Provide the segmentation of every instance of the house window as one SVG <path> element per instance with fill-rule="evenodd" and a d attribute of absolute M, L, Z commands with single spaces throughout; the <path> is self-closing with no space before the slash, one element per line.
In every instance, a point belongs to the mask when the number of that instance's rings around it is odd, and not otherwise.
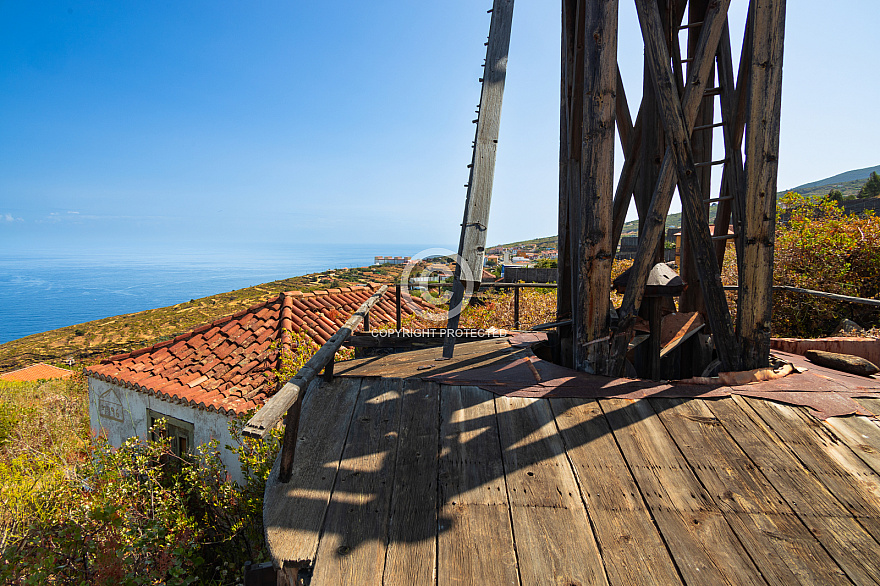
<path fill-rule="evenodd" d="M 178 456 L 192 452 L 194 428 L 193 424 L 149 409 L 147 409 L 147 415 L 149 426 L 151 429 L 163 418 L 166 422 L 165 436 L 171 438 L 171 450 Z"/>

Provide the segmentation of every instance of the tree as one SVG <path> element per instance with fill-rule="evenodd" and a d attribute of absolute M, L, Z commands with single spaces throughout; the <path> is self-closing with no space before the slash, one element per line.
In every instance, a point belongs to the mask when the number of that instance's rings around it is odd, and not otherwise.
<path fill-rule="evenodd" d="M 844 197 L 841 191 L 836 189 L 832 189 L 826 197 L 830 200 L 835 202 L 839 204 L 843 201 Z"/>
<path fill-rule="evenodd" d="M 872 172 L 867 182 L 858 193 L 858 198 L 871 198 L 880 195 L 880 176 L 876 172 Z"/>

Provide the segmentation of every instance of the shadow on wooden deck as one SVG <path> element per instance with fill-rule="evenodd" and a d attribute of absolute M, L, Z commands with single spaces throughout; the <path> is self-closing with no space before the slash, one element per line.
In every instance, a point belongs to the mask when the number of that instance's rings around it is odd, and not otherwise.
<path fill-rule="evenodd" d="M 476 387 L 440 385 L 415 379 L 342 376 L 330 384 L 312 384 L 304 404 L 293 477 L 287 486 L 270 479 L 266 492 L 265 523 L 272 556 L 277 566 L 311 568 L 311 584 L 552 583 L 576 584 L 705 583 L 873 583 L 880 574 L 880 427 L 866 417 L 836 418 L 820 424 L 800 408 L 740 397 L 709 400 L 661 399 L 533 399 L 497 396 Z M 481 363 L 476 355 L 439 367 L 452 369 Z"/>

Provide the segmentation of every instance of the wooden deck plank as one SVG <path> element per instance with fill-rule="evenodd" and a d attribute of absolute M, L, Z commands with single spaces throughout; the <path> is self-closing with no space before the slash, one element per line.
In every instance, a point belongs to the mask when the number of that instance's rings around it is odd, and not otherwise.
<path fill-rule="evenodd" d="M 853 583 L 825 549 L 820 541 L 814 537 L 798 517 L 794 515 L 770 514 L 728 513 L 726 517 L 764 576 L 770 584 L 837 585 L 845 585 Z"/>
<path fill-rule="evenodd" d="M 501 505 L 507 507 L 508 501 L 501 456 L 493 394 L 476 387 L 468 386 L 464 387 L 442 385 L 441 390 L 441 449 L 438 472 L 441 504 L 461 504 Z"/>
<path fill-rule="evenodd" d="M 765 477 L 725 430 L 722 424 L 701 400 L 655 399 L 650 401 L 661 420 L 716 505 L 723 514 L 756 565 L 769 583 L 802 584 L 850 584 L 849 580 Z"/>
<path fill-rule="evenodd" d="M 480 584 L 519 585 L 519 579 L 502 465 L 497 423 L 492 394 L 476 387 L 444 386 L 441 390 L 440 456 L 438 466 L 440 505 L 438 528 L 437 583 L 441 586 L 449 584 Z"/>
<path fill-rule="evenodd" d="M 736 398 L 749 405 L 782 440 L 810 472 L 816 476 L 874 538 L 880 543 L 880 477 L 860 459 L 824 425 L 813 417 L 804 413 L 803 409 L 764 400 L 747 398 Z"/>
<path fill-rule="evenodd" d="M 790 508 L 723 428 L 721 421 L 700 400 L 662 399 L 651 399 L 650 403 L 699 479 L 706 488 L 707 493 L 719 510 L 744 513 L 794 514 Z"/>
<path fill-rule="evenodd" d="M 815 476 L 802 466 L 795 456 L 758 415 L 746 405 L 732 400 L 706 402 L 706 406 L 723 422 L 724 427 L 823 546 L 829 554 L 855 584 L 877 584 L 880 573 L 880 559 L 875 553 L 879 545 Z"/>
<path fill-rule="evenodd" d="M 522 584 L 607 584 L 604 567 L 576 481 L 557 430 L 553 414 L 546 400 L 498 396 L 495 400 L 512 521 Z"/>
<path fill-rule="evenodd" d="M 730 584 L 765 584 L 764 580 L 724 518 L 704 490 L 648 402 L 622 399 L 604 399 L 599 401 L 619 445 L 629 464 L 639 488 L 647 503 L 686 583 L 691 584 L 725 583 Z"/>
<path fill-rule="evenodd" d="M 403 382 L 401 409 L 401 420 L 390 512 L 389 538 L 383 583 L 388 585 L 417 584 L 429 585 L 436 583 L 437 483 L 437 470 L 439 431 L 439 385 L 412 379 Z"/>
<path fill-rule="evenodd" d="M 880 418 L 880 399 L 874 398 L 857 398 L 853 400 L 855 400 L 859 403 L 866 409 L 875 415 L 876 418 Z"/>
<path fill-rule="evenodd" d="M 316 380 L 310 385 L 303 402 L 297 446 L 291 482 L 284 484 L 277 482 L 278 460 L 269 478 L 264 495 L 264 524 L 268 549 L 277 568 L 286 565 L 305 567 L 314 561 L 318 548 L 320 533 L 336 476 L 351 418 L 361 385 L 361 379 L 338 379 L 329 384 Z"/>
<path fill-rule="evenodd" d="M 554 413 L 560 435 L 576 476 L 580 490 L 594 527 L 610 584 L 623 586 L 649 584 L 680 584 L 681 582 L 673 561 L 655 525 L 601 410 L 596 401 L 579 399 L 550 399 L 550 405 Z"/>
<path fill-rule="evenodd" d="M 388 517 L 396 454 L 401 402 L 401 381 L 392 379 L 364 379 L 354 412 L 351 425 L 327 513 L 315 562 L 312 584 L 362 584 L 379 581 L 384 569 L 388 531 Z"/>
<path fill-rule="evenodd" d="M 825 420 L 825 424 L 831 428 L 836 436 L 846 443 L 846 445 L 876 473 L 880 473 L 880 426 L 867 417 L 861 416 L 849 416 L 847 417 L 833 417 Z"/>

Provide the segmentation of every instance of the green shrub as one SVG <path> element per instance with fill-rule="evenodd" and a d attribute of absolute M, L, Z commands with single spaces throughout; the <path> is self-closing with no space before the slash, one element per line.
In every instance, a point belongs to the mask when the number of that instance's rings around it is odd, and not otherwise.
<path fill-rule="evenodd" d="M 262 500 L 265 483 L 277 453 L 279 431 L 263 442 L 242 437 L 243 417 L 229 422 L 235 445 L 227 446 L 238 455 L 245 481 L 241 486 L 231 480 L 221 461 L 217 441 L 198 447 L 197 453 L 182 459 L 174 455 L 167 439 L 143 441 L 133 438 L 116 450 L 102 438 L 89 437 L 85 388 L 82 379 L 68 382 L 0 384 L 4 410 L 12 411 L 9 440 L 0 450 L 0 584 L 193 584 L 234 584 L 245 561 L 266 559 L 262 525 Z"/>

